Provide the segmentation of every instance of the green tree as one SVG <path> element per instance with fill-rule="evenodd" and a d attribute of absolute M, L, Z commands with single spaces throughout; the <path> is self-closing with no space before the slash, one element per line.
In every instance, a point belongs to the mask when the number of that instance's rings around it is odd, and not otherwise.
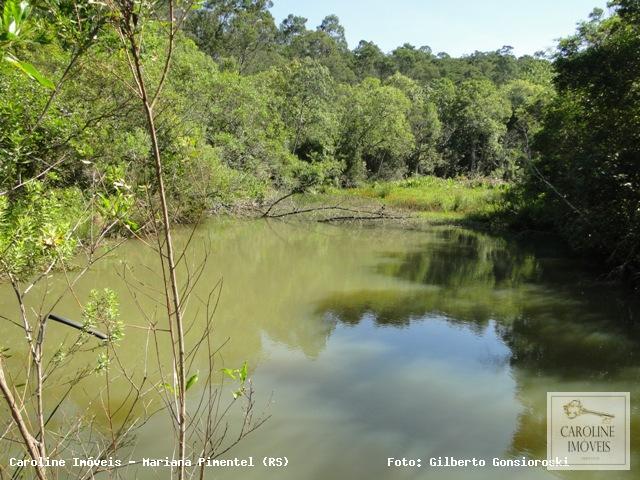
<path fill-rule="evenodd" d="M 601 10 L 595 10 L 587 21 L 580 24 L 575 35 L 561 41 L 554 62 L 557 73 L 555 81 L 559 94 L 549 109 L 544 122 L 544 128 L 536 138 L 535 147 L 539 153 L 524 187 L 524 212 L 540 212 L 534 217 L 537 223 L 552 224 L 577 248 L 605 256 L 625 274 L 640 270 L 640 89 L 637 82 L 640 77 L 640 3 L 636 0 L 617 0 L 609 3 L 615 13 L 606 19 Z"/>
<path fill-rule="evenodd" d="M 282 117 L 289 132 L 289 143 L 291 151 L 304 160 L 309 160 L 314 156 L 332 155 L 334 151 L 336 131 L 336 117 L 333 102 L 335 95 L 335 85 L 328 69 L 315 60 L 306 58 L 301 61 L 296 61 L 282 70 L 284 75 L 282 89 L 283 96 L 282 111 Z"/>
<path fill-rule="evenodd" d="M 245 77 L 233 72 L 223 72 L 213 78 L 209 85 L 216 101 L 208 102 L 206 137 L 208 144 L 212 146 L 223 163 L 232 168 L 249 174 L 266 184 L 271 182 L 278 186 L 285 186 L 288 180 L 288 173 L 295 162 L 295 158 L 287 147 L 287 130 L 278 111 L 279 104 L 268 87 L 272 82 L 267 76 L 272 74 L 268 72 L 255 77 Z"/>
<path fill-rule="evenodd" d="M 440 76 L 436 66 L 433 62 L 433 58 L 430 47 L 424 46 L 417 49 L 411 44 L 406 43 L 397 48 L 391 53 L 390 58 L 396 66 L 397 71 L 413 79 L 422 83 L 426 83 Z"/>
<path fill-rule="evenodd" d="M 274 53 L 275 40 L 278 32 L 272 16 L 268 10 L 272 5 L 270 0 L 219 0 L 204 3 L 202 8 L 198 10 L 187 20 L 186 29 L 201 49 L 210 55 L 217 61 L 233 67 L 242 73 L 250 73 L 263 70 L 278 60 Z"/>
<path fill-rule="evenodd" d="M 367 177 L 390 178 L 403 175 L 406 171 L 404 161 L 414 145 L 414 139 L 407 117 L 411 105 L 409 99 L 398 88 L 382 85 L 378 79 L 369 78 L 354 87 L 344 86 L 341 95 L 340 139 L 338 145 L 338 156 L 345 164 L 344 184 L 351 185 Z"/>
<path fill-rule="evenodd" d="M 387 77 L 395 71 L 395 66 L 392 59 L 388 58 L 375 43 L 361 40 L 353 52 L 353 68 L 357 78 L 361 81 L 368 77 L 378 78 L 382 79 Z"/>
<path fill-rule="evenodd" d="M 456 88 L 455 100 L 445 110 L 443 119 L 449 126 L 448 139 L 444 149 L 447 162 L 446 173 L 450 175 L 462 173 L 477 174 L 489 174 L 501 165 L 503 156 L 502 141 L 506 131 L 506 125 L 510 112 L 510 105 L 493 83 L 488 80 L 467 80 Z"/>
<path fill-rule="evenodd" d="M 311 58 L 316 60 L 329 69 L 334 79 L 338 82 L 352 82 L 355 77 L 350 65 L 350 52 L 346 50 L 327 32 L 320 30 L 314 31 L 307 31 L 303 34 L 294 37 L 290 45 L 285 48 L 285 55 L 291 59 L 298 59 Z"/>
<path fill-rule="evenodd" d="M 318 26 L 318 30 L 326 33 L 329 37 L 333 39 L 340 48 L 345 49 L 347 48 L 347 44 L 345 36 L 345 29 L 340 23 L 339 19 L 336 15 L 332 14 L 325 17 L 322 21 L 320 25 Z"/>
<path fill-rule="evenodd" d="M 505 152 L 499 174 L 509 180 L 514 180 L 521 169 L 531 168 L 528 164 L 532 139 L 541 130 L 545 114 L 550 103 L 554 99 L 555 91 L 551 85 L 546 85 L 525 80 L 513 80 L 502 87 L 502 94 L 509 100 L 511 107 L 511 116 L 507 124 L 508 129 L 504 142 Z"/>
<path fill-rule="evenodd" d="M 307 31 L 306 26 L 307 19 L 303 17 L 290 14 L 281 22 L 278 28 L 278 38 L 281 43 L 288 46 L 294 38 L 303 34 Z"/>
<path fill-rule="evenodd" d="M 438 117 L 437 108 L 435 104 L 429 97 L 426 90 L 415 81 L 398 73 L 388 79 L 385 83 L 398 89 L 404 93 L 410 101 L 411 106 L 407 116 L 415 140 L 414 147 L 405 160 L 407 171 L 412 174 L 422 174 L 433 173 L 437 167 L 441 165 L 441 157 L 437 149 L 439 144 L 442 131 L 441 123 Z"/>

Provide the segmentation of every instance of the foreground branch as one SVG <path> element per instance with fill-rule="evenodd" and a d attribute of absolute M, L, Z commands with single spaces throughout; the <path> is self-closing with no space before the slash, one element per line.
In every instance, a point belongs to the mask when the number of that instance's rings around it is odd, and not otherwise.
<path fill-rule="evenodd" d="M 2 363 L 2 359 L 0 356 L 0 389 L 9 409 L 12 417 L 20 432 L 22 438 L 30 456 L 36 463 L 35 467 L 37 476 L 41 480 L 45 480 L 46 476 L 44 468 L 41 464 L 41 458 L 39 446 L 39 442 L 35 438 L 30 432 L 21 414 L 21 410 L 18 405 L 6 380 Z"/>

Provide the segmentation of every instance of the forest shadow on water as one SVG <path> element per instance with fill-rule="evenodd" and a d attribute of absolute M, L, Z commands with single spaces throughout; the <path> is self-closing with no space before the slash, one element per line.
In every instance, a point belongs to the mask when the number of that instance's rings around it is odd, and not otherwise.
<path fill-rule="evenodd" d="M 413 290 L 363 290 L 337 293 L 319 302 L 318 311 L 351 326 L 369 317 L 379 326 L 405 327 L 414 322 L 425 321 L 435 315 L 445 319 L 453 325 L 463 325 L 473 331 L 482 332 L 493 320 L 497 332 L 511 350 L 510 363 L 515 366 L 572 377 L 597 378 L 640 363 L 640 329 L 637 302 L 616 291 L 615 286 L 603 284 L 583 271 L 571 260 L 540 257 L 530 248 L 519 248 L 505 240 L 465 230 L 449 229 L 437 232 L 434 241 L 415 251 L 405 253 L 387 252 L 374 270 L 380 274 L 392 276 L 425 287 Z"/>
<path fill-rule="evenodd" d="M 404 344 L 411 355 L 446 358 L 469 356 L 469 351 L 459 351 L 450 339 L 465 332 L 476 337 L 488 353 L 498 345 L 499 354 L 489 354 L 475 366 L 477 370 L 505 369 L 514 381 L 514 394 L 521 407 L 507 455 L 544 458 L 546 454 L 546 391 L 627 391 L 640 380 L 640 310 L 637 300 L 615 285 L 605 283 L 594 275 L 584 263 L 558 254 L 562 248 L 549 242 L 517 241 L 460 229 L 443 228 L 430 233 L 426 242 L 407 252 L 385 251 L 372 268 L 378 274 L 398 279 L 416 288 L 374 289 L 336 292 L 317 303 L 317 314 L 352 329 L 367 323 L 380 330 L 407 330 L 420 337 L 424 325 L 446 325 L 447 335 L 440 334 L 436 343 L 414 338 Z M 581 478 L 625 478 L 627 473 L 583 473 Z M 637 457 L 638 424 L 632 419 L 632 456 Z"/>

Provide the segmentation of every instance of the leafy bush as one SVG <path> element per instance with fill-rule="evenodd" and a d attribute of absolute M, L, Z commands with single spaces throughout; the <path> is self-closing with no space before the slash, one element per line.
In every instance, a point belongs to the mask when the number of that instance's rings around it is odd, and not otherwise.
<path fill-rule="evenodd" d="M 69 258 L 74 253 L 87 221 L 84 211 L 84 200 L 81 192 L 78 188 L 58 189 L 46 188 L 42 182 L 31 182 L 24 187 L 25 194 L 11 202 L 7 196 L 0 196 L 0 271 L 0 275 L 9 275 L 18 280 L 23 280 L 41 269 Z"/>

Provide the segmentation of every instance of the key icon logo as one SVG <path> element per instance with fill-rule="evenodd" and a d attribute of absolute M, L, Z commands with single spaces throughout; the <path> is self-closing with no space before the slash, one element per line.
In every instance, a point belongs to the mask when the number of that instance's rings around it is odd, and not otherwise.
<path fill-rule="evenodd" d="M 580 400 L 575 399 L 562 406 L 563 407 L 565 414 L 569 419 L 573 419 L 579 416 L 589 414 L 598 416 L 602 418 L 602 422 L 605 424 L 611 423 L 612 419 L 615 418 L 615 415 L 607 413 L 595 411 L 584 408 Z"/>

